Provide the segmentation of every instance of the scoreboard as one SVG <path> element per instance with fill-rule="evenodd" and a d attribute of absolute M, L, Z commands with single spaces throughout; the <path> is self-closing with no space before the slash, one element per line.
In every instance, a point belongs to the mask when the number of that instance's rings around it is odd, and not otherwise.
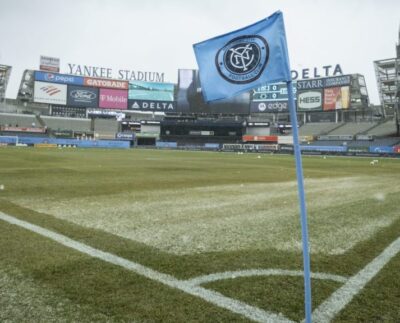
<path fill-rule="evenodd" d="M 287 87 L 286 83 L 273 83 L 257 88 L 252 91 L 251 106 L 250 108 L 252 113 L 267 113 L 284 112 L 288 112 L 288 96 Z M 297 87 L 296 82 L 292 82 L 293 86 L 293 95 L 296 101 Z"/>

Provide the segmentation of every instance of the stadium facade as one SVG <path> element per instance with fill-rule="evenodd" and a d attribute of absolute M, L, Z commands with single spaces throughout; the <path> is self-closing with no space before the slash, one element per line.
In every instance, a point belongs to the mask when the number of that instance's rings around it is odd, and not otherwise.
<path fill-rule="evenodd" d="M 400 88 L 400 29 L 399 31 L 399 38 L 398 42 L 396 46 L 396 57 L 394 58 L 380 60 L 374 61 L 374 64 L 377 81 L 381 104 L 384 112 L 386 116 L 391 116 L 395 117 L 397 126 L 397 135 L 400 135 Z"/>
<path fill-rule="evenodd" d="M 57 139 L 81 141 L 68 144 L 81 146 L 88 140 L 93 143 L 87 146 L 100 146 L 106 140 L 126 143 L 125 147 L 136 146 L 149 146 L 182 148 L 263 151 L 291 151 L 292 144 L 286 83 L 268 84 L 229 99 L 208 103 L 203 100 L 198 70 L 179 69 L 177 84 L 145 81 L 101 78 L 84 75 L 61 74 L 46 70 L 26 70 L 23 74 L 16 100 L 7 100 L 1 103 L 0 120 L 2 138 L 33 137 L 37 139 L 24 140 L 30 145 L 48 143 L 57 145 Z M 293 87 L 301 138 L 304 152 L 367 153 L 397 154 L 399 140 L 399 89 L 400 79 L 399 58 L 374 62 L 383 109 L 370 104 L 365 80 L 362 74 L 348 74 L 293 81 Z M 2 68 L 2 85 L 5 90 L 11 67 Z M 14 139 L 6 139 L 12 143 L 16 144 Z"/>

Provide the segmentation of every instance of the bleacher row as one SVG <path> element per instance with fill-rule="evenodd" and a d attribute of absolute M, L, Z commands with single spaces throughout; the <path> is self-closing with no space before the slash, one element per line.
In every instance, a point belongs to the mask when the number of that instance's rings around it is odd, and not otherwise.
<path fill-rule="evenodd" d="M 25 127 L 44 127 L 56 131 L 70 131 L 84 133 L 99 133 L 104 139 L 115 138 L 115 133 L 119 132 L 119 124 L 117 120 L 113 119 L 93 119 L 73 118 L 42 116 L 6 113 L 0 113 L 0 126 Z"/>
<path fill-rule="evenodd" d="M 324 135 L 349 135 L 353 136 L 362 134 L 375 136 L 377 137 L 390 136 L 396 134 L 396 125 L 394 120 L 389 120 L 382 122 L 357 122 L 335 123 L 328 123 L 324 122 L 316 123 L 307 123 L 299 128 L 299 134 L 302 136 L 315 135 L 313 136 Z"/>
<path fill-rule="evenodd" d="M 310 123 L 303 124 L 299 129 L 299 134 L 304 137 L 311 136 L 318 140 L 318 136 L 322 136 L 320 140 L 313 141 L 315 145 L 346 145 L 348 140 L 353 146 L 364 145 L 366 141 L 358 143 L 356 136 L 363 135 L 369 135 L 375 142 L 375 144 L 392 146 L 400 143 L 400 139 L 396 136 L 396 125 L 394 120 L 387 120 L 382 122 L 355 122 L 333 123 L 328 122 Z M 54 132 L 71 131 L 76 133 L 96 135 L 97 139 L 114 139 L 117 132 L 121 131 L 121 123 L 114 119 L 110 119 L 94 118 L 95 119 L 79 118 L 55 117 L 54 116 L 0 112 L 0 126 L 23 127 L 41 127 L 50 132 Z M 345 136 L 354 137 L 347 140 L 342 138 L 335 140 L 335 137 Z M 327 136 L 331 138 L 324 141 L 323 136 Z"/>

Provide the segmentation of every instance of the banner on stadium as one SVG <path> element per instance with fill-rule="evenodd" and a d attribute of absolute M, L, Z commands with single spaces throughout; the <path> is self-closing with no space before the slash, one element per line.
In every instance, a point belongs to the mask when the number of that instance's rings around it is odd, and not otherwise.
<path fill-rule="evenodd" d="M 118 132 L 120 133 L 116 133 L 115 138 L 121 140 L 134 140 L 135 134 L 133 133 L 124 133 Z"/>
<path fill-rule="evenodd" d="M 278 142 L 278 136 L 266 136 L 248 135 L 244 135 L 242 138 L 243 142 Z"/>
<path fill-rule="evenodd" d="M 348 153 L 368 153 L 369 151 L 369 146 L 348 146 Z"/>
<path fill-rule="evenodd" d="M 34 84 L 34 102 L 43 103 L 62 105 L 66 105 L 67 101 L 67 85 L 63 84 L 49 83 L 45 82 L 35 81 Z"/>
<path fill-rule="evenodd" d="M 394 151 L 394 147 L 390 146 L 370 146 L 369 149 L 370 152 L 373 153 L 383 153 L 381 154 L 393 153 Z"/>
<path fill-rule="evenodd" d="M 0 128 L 2 131 L 15 132 L 20 132 L 39 133 L 44 133 L 46 132 L 45 128 L 39 127 L 38 128 L 34 127 L 16 127 L 8 126 L 4 126 Z"/>
<path fill-rule="evenodd" d="M 351 75 L 344 75 L 340 76 L 325 78 L 316 79 L 304 80 L 297 81 L 297 90 L 302 90 L 319 89 L 329 87 L 337 87 L 346 86 L 351 84 Z"/>
<path fill-rule="evenodd" d="M 350 104 L 350 87 L 348 86 L 344 86 L 342 87 L 337 87 L 325 88 L 324 91 L 324 99 L 323 110 L 326 111 L 339 110 L 344 109 L 348 109 Z"/>
<path fill-rule="evenodd" d="M 115 80 L 109 79 L 103 79 L 95 78 L 86 77 L 82 78 L 84 79 L 83 83 L 85 86 L 94 87 L 107 88 L 128 90 L 129 89 L 129 85 L 128 81 Z"/>
<path fill-rule="evenodd" d="M 35 80 L 38 81 L 54 83 L 66 84 L 83 85 L 83 78 L 79 76 L 74 76 L 70 75 L 62 74 L 47 72 L 35 71 L 34 76 L 35 76 Z"/>
<path fill-rule="evenodd" d="M 40 58 L 40 70 L 44 71 L 48 71 L 57 73 L 60 72 L 60 60 L 61 59 L 57 58 L 46 56 L 41 55 Z"/>
<path fill-rule="evenodd" d="M 302 112 L 315 111 L 320 111 L 322 110 L 323 102 L 322 97 L 323 99 L 323 94 L 322 89 L 314 89 L 310 91 L 300 91 L 298 92 L 297 101 L 297 110 Z"/>
<path fill-rule="evenodd" d="M 345 152 L 347 151 L 347 147 L 345 146 L 321 146 L 305 145 L 301 145 L 300 147 L 302 151 L 309 151 L 328 152 Z"/>
<path fill-rule="evenodd" d="M 68 86 L 67 99 L 67 105 L 75 107 L 87 107 L 94 108 L 98 107 L 99 95 L 99 89 L 95 88 L 79 86 Z"/>
<path fill-rule="evenodd" d="M 147 111 L 156 112 L 156 111 L 161 112 L 176 112 L 176 102 L 164 101 L 157 101 L 139 100 L 135 100 L 129 99 L 128 102 L 128 109 L 131 110 Z"/>
<path fill-rule="evenodd" d="M 158 83 L 154 82 L 134 81 L 129 81 L 129 91 L 128 98 L 136 100 L 159 101 L 171 102 L 174 101 L 174 84 L 170 83 Z"/>
<path fill-rule="evenodd" d="M 99 99 L 99 107 L 101 108 L 126 110 L 127 109 L 128 99 L 128 91 L 124 90 L 109 89 L 105 89 L 101 88 L 100 90 Z"/>
<path fill-rule="evenodd" d="M 129 97 L 128 109 L 133 110 L 151 111 L 172 112 L 176 112 L 176 104 L 174 101 L 174 90 L 175 86 L 171 83 L 157 83 L 153 82 L 133 81 L 129 81 L 129 88 L 128 99 Z"/>

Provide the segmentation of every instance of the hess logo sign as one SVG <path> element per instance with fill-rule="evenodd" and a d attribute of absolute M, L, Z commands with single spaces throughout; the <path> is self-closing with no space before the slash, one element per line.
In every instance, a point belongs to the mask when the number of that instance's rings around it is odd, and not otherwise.
<path fill-rule="evenodd" d="M 322 105 L 322 94 L 321 92 L 313 91 L 309 91 L 311 92 L 307 92 L 299 94 L 298 99 L 298 106 L 303 109 L 316 109 L 321 107 Z"/>

